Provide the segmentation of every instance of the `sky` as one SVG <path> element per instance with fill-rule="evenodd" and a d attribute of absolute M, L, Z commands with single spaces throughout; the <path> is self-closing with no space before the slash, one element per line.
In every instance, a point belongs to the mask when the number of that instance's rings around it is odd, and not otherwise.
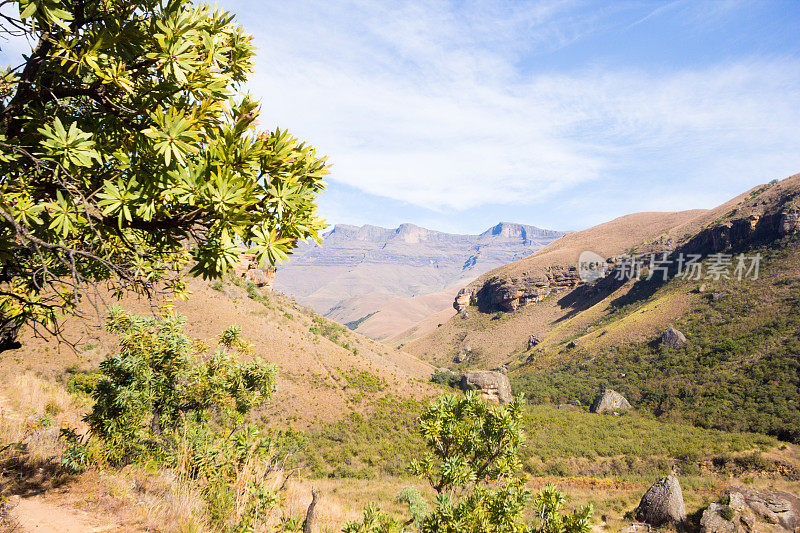
<path fill-rule="evenodd" d="M 409 222 L 432 229 L 458 233 L 479 233 L 500 221 L 517 222 L 551 229 L 578 230 L 633 212 L 711 208 L 754 186 L 800 172 L 800 1 L 732 0 L 625 1 L 603 2 L 579 1 L 317 1 L 216 0 L 221 8 L 232 11 L 255 39 L 258 59 L 247 89 L 262 102 L 261 128 L 281 127 L 315 146 L 332 164 L 327 191 L 320 196 L 320 211 L 329 223 L 368 224 L 390 227 Z"/>

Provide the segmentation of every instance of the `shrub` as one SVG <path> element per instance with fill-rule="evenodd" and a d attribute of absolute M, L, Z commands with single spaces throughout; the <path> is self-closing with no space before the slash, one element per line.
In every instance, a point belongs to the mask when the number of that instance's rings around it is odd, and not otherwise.
<path fill-rule="evenodd" d="M 194 351 L 192 344 L 182 330 L 183 319 L 176 315 L 166 315 L 162 318 L 145 317 L 129 315 L 118 309 L 113 309 L 108 322 L 108 330 L 121 335 L 121 353 L 101 362 L 102 379 L 98 380 L 91 394 L 95 400 L 92 410 L 85 418 L 92 432 L 106 442 L 109 460 L 113 463 L 127 462 L 138 455 L 159 449 L 167 453 L 176 448 L 177 430 L 188 420 L 205 422 L 207 411 L 213 408 L 217 413 L 234 418 L 243 416 L 252 406 L 269 398 L 274 390 L 274 368 L 258 358 L 240 364 L 229 352 L 219 351 L 206 358 Z M 229 328 L 220 341 L 233 343 L 241 341 L 236 328 Z"/>
<path fill-rule="evenodd" d="M 720 510 L 720 514 L 725 520 L 730 521 L 734 518 L 735 514 L 735 511 L 729 506 L 731 505 L 724 504 Z"/>
<path fill-rule="evenodd" d="M 444 369 L 436 369 L 431 378 L 431 382 L 446 386 L 452 388 L 457 388 L 460 381 L 460 375 L 454 372 Z"/>

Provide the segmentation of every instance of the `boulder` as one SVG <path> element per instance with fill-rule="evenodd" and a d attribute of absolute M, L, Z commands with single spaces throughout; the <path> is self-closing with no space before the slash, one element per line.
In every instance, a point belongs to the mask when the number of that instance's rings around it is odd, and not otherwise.
<path fill-rule="evenodd" d="M 470 304 L 472 300 L 472 292 L 467 290 L 467 288 L 462 288 L 458 293 L 454 301 L 453 306 L 456 311 L 460 312 L 466 309 Z"/>
<path fill-rule="evenodd" d="M 470 356 L 470 352 L 462 349 L 454 358 L 453 361 L 458 364 L 464 363 L 464 362 L 468 360 Z"/>
<path fill-rule="evenodd" d="M 741 487 L 728 488 L 722 503 L 713 503 L 704 511 L 701 520 L 701 532 L 710 533 L 732 533 L 742 531 L 748 532 L 754 531 L 795 532 L 800 531 L 800 499 L 788 493 L 769 490 L 759 490 Z"/>
<path fill-rule="evenodd" d="M 686 343 L 687 341 L 685 335 L 676 329 L 670 326 L 664 333 L 661 338 L 661 344 L 666 347 L 671 348 L 676 348 Z"/>
<path fill-rule="evenodd" d="M 254 284 L 259 287 L 262 287 L 271 292 L 274 283 L 275 273 L 276 271 L 274 267 L 268 267 L 266 268 L 251 268 L 245 271 L 242 277 L 246 280 Z"/>
<path fill-rule="evenodd" d="M 683 524 L 686 520 L 686 511 L 680 484 L 676 477 L 671 475 L 662 478 L 655 482 L 645 493 L 635 511 L 635 517 L 637 521 L 646 523 L 656 527 L 668 524 Z"/>
<path fill-rule="evenodd" d="M 601 395 L 596 398 L 591 407 L 591 412 L 599 414 L 606 412 L 611 412 L 630 409 L 632 408 L 631 404 L 619 393 L 610 389 L 606 389 Z"/>
<path fill-rule="evenodd" d="M 509 380 L 507 376 L 499 372 L 487 371 L 472 371 L 464 373 L 461 379 L 460 386 L 461 390 L 479 390 L 481 394 L 482 398 L 490 402 L 504 404 L 510 403 L 513 399 Z"/>
<path fill-rule="evenodd" d="M 711 297 L 712 301 L 718 301 L 727 297 L 731 294 L 730 291 L 722 291 L 718 292 L 712 292 Z"/>
<path fill-rule="evenodd" d="M 530 350 L 535 347 L 539 344 L 541 343 L 541 339 L 536 335 L 535 334 L 531 334 L 528 340 L 527 349 Z"/>

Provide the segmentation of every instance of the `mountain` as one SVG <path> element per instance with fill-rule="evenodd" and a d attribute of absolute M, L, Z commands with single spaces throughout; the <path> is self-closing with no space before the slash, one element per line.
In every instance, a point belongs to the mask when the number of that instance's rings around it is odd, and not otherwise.
<path fill-rule="evenodd" d="M 159 305 L 168 304 L 178 313 L 186 318 L 184 329 L 189 336 L 211 347 L 216 346 L 218 335 L 231 325 L 240 326 L 244 338 L 252 347 L 252 352 L 277 366 L 277 394 L 261 409 L 272 424 L 306 427 L 316 423 L 339 420 L 351 413 L 361 412 L 368 408 L 367 404 L 387 394 L 403 398 L 425 397 L 432 390 L 426 383 L 434 368 L 413 356 L 387 347 L 320 316 L 305 311 L 280 294 L 266 294 L 238 279 L 212 284 L 190 277 L 187 281 L 191 296 L 188 301 L 168 302 L 149 301 L 129 294 L 116 303 L 129 312 L 146 316 L 157 311 Z M 36 336 L 32 330 L 25 330 L 21 338 L 22 346 L 9 357 L 0 358 L 0 382 L 28 372 L 63 380 L 65 368 L 92 370 L 109 354 L 117 353 L 119 339 L 101 327 L 90 306 L 85 305 L 86 318 L 69 318 L 64 321 L 63 328 L 65 339 L 75 344 L 74 348 Z"/>
<path fill-rule="evenodd" d="M 757 431 L 800 443 L 800 369 L 798 332 L 800 325 L 800 174 L 752 189 L 715 208 L 674 213 L 638 213 L 565 236 L 530 256 L 483 274 L 457 294 L 453 305 L 460 313 L 422 337 L 407 343 L 404 349 L 437 365 L 457 369 L 502 367 L 508 372 L 515 392 L 524 392 L 533 403 L 590 404 L 600 389 L 610 388 L 621 393 L 635 406 L 662 419 L 733 431 Z M 582 281 L 577 262 L 584 251 L 593 251 L 606 272 L 593 282 Z M 686 336 L 686 343 L 672 348 L 660 340 L 669 327 L 675 327 Z M 700 275 L 678 276 L 678 266 L 692 256 L 699 256 Z M 633 255 L 638 257 L 642 269 L 633 276 L 621 275 Z M 751 272 L 740 279 L 735 270 L 741 260 Z M 659 261 L 668 266 L 666 281 L 656 268 Z"/>
<path fill-rule="evenodd" d="M 566 233 L 531 226 L 501 222 L 478 235 L 463 235 L 443 233 L 408 224 L 391 229 L 368 225 L 363 226 L 337 225 L 323 237 L 323 246 L 305 242 L 293 253 L 289 262 L 279 268 L 276 276 L 275 287 L 322 314 L 341 323 L 359 322 L 359 328 L 372 320 L 373 328 L 364 331 L 376 332 L 382 338 L 401 332 L 422 318 L 418 303 L 404 300 L 445 291 L 454 294 L 459 288 L 490 269 L 527 256 Z M 375 327 L 386 304 L 391 308 L 391 315 L 400 321 L 393 327 L 388 319 L 383 326 Z M 433 313 L 450 307 L 442 303 L 441 308 L 427 309 Z"/>

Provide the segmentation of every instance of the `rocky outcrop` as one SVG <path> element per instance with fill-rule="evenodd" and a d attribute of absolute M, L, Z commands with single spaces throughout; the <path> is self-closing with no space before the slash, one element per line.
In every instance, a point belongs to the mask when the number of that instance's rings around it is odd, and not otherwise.
<path fill-rule="evenodd" d="M 470 345 L 466 345 L 461 348 L 458 353 L 454 358 L 454 362 L 458 364 L 464 363 L 464 362 L 468 361 L 472 353 Z"/>
<path fill-rule="evenodd" d="M 661 344 L 668 348 L 677 348 L 688 342 L 684 334 L 678 330 L 670 326 L 663 334 L 661 338 Z"/>
<path fill-rule="evenodd" d="M 792 235 L 800 233 L 800 211 L 796 210 L 784 212 L 781 216 L 779 230 L 781 235 Z"/>
<path fill-rule="evenodd" d="M 721 502 L 711 504 L 703 513 L 700 524 L 702 533 L 731 533 L 760 531 L 791 532 L 800 531 L 800 500 L 791 494 L 775 491 L 758 491 L 754 489 L 739 487 L 728 489 Z"/>
<path fill-rule="evenodd" d="M 463 390 L 479 390 L 482 398 L 490 402 L 504 404 L 510 403 L 513 399 L 511 391 L 510 383 L 507 376 L 499 372 L 487 371 L 473 371 L 464 373 L 461 378 L 460 387 Z"/>
<path fill-rule="evenodd" d="M 461 312 L 465 310 L 469 305 L 474 305 L 477 303 L 474 298 L 474 293 L 467 290 L 467 288 L 462 288 L 458 293 L 454 301 L 453 306 L 457 312 Z"/>
<path fill-rule="evenodd" d="M 660 479 L 651 486 L 644 494 L 635 512 L 635 517 L 637 521 L 646 523 L 656 527 L 668 524 L 680 524 L 686 522 L 686 511 L 680 483 L 676 477 L 670 475 Z"/>
<path fill-rule="evenodd" d="M 243 278 L 261 288 L 265 288 L 269 291 L 272 290 L 276 272 L 276 268 L 272 266 L 260 267 L 253 252 L 245 251 L 240 254 L 240 260 L 233 270 L 236 276 Z"/>
<path fill-rule="evenodd" d="M 530 350 L 537 346 L 537 345 L 541 343 L 541 339 L 536 335 L 532 333 L 529 337 L 527 345 L 527 349 Z"/>
<path fill-rule="evenodd" d="M 591 407 L 590 412 L 600 414 L 607 412 L 614 412 L 631 409 L 631 405 L 622 395 L 615 391 L 607 388 L 603 393 L 596 398 Z"/>
<path fill-rule="evenodd" d="M 489 309 L 499 309 L 512 312 L 523 306 L 542 300 L 551 293 L 571 289 L 582 283 L 576 267 L 551 266 L 543 274 L 508 278 L 493 277 L 488 279 L 482 286 L 477 287 L 473 286 L 465 289 L 465 294 L 469 294 L 470 301 L 482 307 Z"/>

